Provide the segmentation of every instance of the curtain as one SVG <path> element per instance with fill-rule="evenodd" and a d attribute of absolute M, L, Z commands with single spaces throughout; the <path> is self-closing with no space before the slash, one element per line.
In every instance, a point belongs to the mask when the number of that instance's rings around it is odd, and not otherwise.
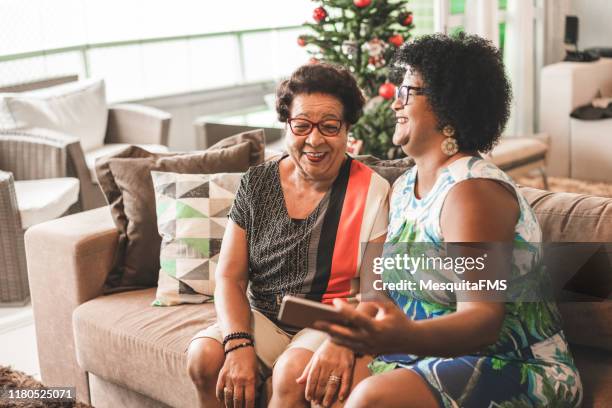
<path fill-rule="evenodd" d="M 565 55 L 564 38 L 564 34 L 565 16 L 571 14 L 570 0 L 541 0 L 543 4 L 544 14 L 543 62 L 543 66 L 562 61 Z"/>
<path fill-rule="evenodd" d="M 465 31 L 471 34 L 476 34 L 491 41 L 497 48 L 499 45 L 498 0 L 466 0 L 465 5 Z"/>
<path fill-rule="evenodd" d="M 504 59 L 506 63 L 506 71 L 512 86 L 513 98 L 510 119 L 506 128 L 506 135 L 529 135 L 534 133 L 535 85 L 535 75 L 534 18 L 535 9 L 532 1 L 518 0 L 508 0 L 506 15 L 506 35 L 504 51 Z"/>

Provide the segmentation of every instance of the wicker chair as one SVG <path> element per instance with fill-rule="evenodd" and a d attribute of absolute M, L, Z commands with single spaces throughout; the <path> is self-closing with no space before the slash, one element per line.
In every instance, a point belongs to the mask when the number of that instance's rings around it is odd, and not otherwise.
<path fill-rule="evenodd" d="M 158 109 L 135 104 L 117 104 L 108 106 L 108 121 L 104 145 L 119 144 L 134 144 L 167 146 L 171 119 L 171 115 Z M 63 172 L 68 172 L 70 176 L 79 178 L 80 184 L 80 193 L 79 202 L 82 210 L 87 210 L 106 205 L 106 201 L 95 179 L 92 175 L 92 169 L 95 159 L 84 153 L 78 142 L 74 144 L 75 139 L 69 135 L 65 135 L 56 132 L 47 134 L 47 139 L 64 145 L 66 163 Z M 0 92 L 26 92 L 77 81 L 78 77 L 74 75 L 70 75 L 15 85 L 0 87 Z M 25 166 L 33 158 L 26 158 Z"/>
<path fill-rule="evenodd" d="M 7 303 L 21 303 L 26 301 L 28 296 L 28 286 L 24 242 L 14 186 L 14 182 L 12 173 L 0 171 L 0 302 Z"/>
<path fill-rule="evenodd" d="M 24 245 L 24 228 L 19 210 L 14 180 L 31 180 L 61 178 L 74 175 L 75 169 L 70 165 L 69 152 L 80 151 L 79 139 L 67 137 L 52 131 L 40 129 L 29 129 L 16 132 L 0 131 L 0 305 L 5 306 L 25 304 L 29 299 L 29 290 Z M 77 212 L 80 208 L 78 202 L 65 213 Z"/>

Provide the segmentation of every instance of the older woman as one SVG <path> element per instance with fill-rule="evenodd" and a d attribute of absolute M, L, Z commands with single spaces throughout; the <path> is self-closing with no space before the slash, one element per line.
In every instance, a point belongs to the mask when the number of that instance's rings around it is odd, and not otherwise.
<path fill-rule="evenodd" d="M 390 200 L 390 218 L 385 256 L 393 257 L 395 249 L 427 245 L 431 248 L 454 248 L 455 254 L 462 255 L 461 245 L 450 243 L 467 243 L 465 254 L 476 252 L 474 243 L 506 243 L 522 251 L 511 253 L 501 250 L 501 255 L 486 261 L 484 270 L 461 275 L 468 282 L 500 276 L 511 282 L 537 272 L 541 231 L 534 213 L 511 179 L 494 165 L 480 157 L 479 152 L 489 151 L 500 135 L 509 115 L 510 90 L 499 51 L 480 37 L 463 35 L 456 37 L 435 35 L 423 37 L 398 50 L 395 63 L 404 77 L 393 106 L 397 119 L 393 141 L 415 160 L 416 165 L 394 183 Z M 581 399 L 581 382 L 560 325 L 559 313 L 554 302 L 517 299 L 510 303 L 481 291 L 420 288 L 418 278 L 444 280 L 443 271 L 436 268 L 399 275 L 392 268 L 383 274 L 383 282 L 397 282 L 398 276 L 414 282 L 415 286 L 397 289 L 387 285 L 390 302 L 369 303 L 376 313 L 364 313 L 345 305 L 337 305 L 353 327 L 324 323 L 318 327 L 332 334 L 334 341 L 360 352 L 378 355 L 370 365 L 373 376 L 363 379 L 349 396 L 346 407 L 502 407 L 579 406 Z"/>
<path fill-rule="evenodd" d="M 353 77 L 347 70 L 324 64 L 300 66 L 277 90 L 277 109 L 279 120 L 286 123 L 286 144 L 288 155 L 252 168 L 244 176 L 231 209 L 216 271 L 215 305 L 219 322 L 197 334 L 190 344 L 188 355 L 189 373 L 197 388 L 202 406 L 253 406 L 257 381 L 272 372 L 273 393 L 270 406 L 295 407 L 310 405 L 309 401 L 329 402 L 346 397 L 350 388 L 352 373 L 367 370 L 367 366 L 354 368 L 355 354 L 349 349 L 332 343 L 325 333 L 310 329 L 298 330 L 280 324 L 276 319 L 283 296 L 289 294 L 328 303 L 335 299 L 352 299 L 359 288 L 359 270 L 362 254 L 361 243 L 384 240 L 388 216 L 388 183 L 367 167 L 346 155 L 348 130 L 361 116 L 364 99 Z"/>

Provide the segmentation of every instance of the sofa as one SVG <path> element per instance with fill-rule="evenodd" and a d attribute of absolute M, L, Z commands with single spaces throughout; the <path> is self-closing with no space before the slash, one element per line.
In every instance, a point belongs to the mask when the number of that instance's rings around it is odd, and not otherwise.
<path fill-rule="evenodd" d="M 117 231 L 106 206 L 33 226 L 26 234 L 26 249 L 42 381 L 49 386 L 76 386 L 77 398 L 98 408 L 113 407 L 197 407 L 196 391 L 187 373 L 185 350 L 192 335 L 215 321 L 214 304 L 183 305 L 170 307 L 150 307 L 156 289 L 152 288 L 102 295 L 103 283 L 113 263 L 117 242 Z M 607 407 L 612 403 L 612 301 L 560 303 L 565 323 L 565 330 L 582 377 L 585 407 Z M 612 199 L 566 193 L 554 193 L 522 187 L 522 192 L 534 208 L 542 227 L 545 241 L 570 242 L 612 242 Z"/>

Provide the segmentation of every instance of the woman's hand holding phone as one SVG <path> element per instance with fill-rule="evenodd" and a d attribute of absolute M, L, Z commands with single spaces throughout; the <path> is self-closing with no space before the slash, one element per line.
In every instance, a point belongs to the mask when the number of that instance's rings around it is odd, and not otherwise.
<path fill-rule="evenodd" d="M 349 348 L 358 353 L 365 354 L 409 353 L 411 341 L 414 337 L 413 333 L 416 323 L 409 318 L 392 302 L 363 302 L 356 308 L 336 298 L 334 305 L 338 313 L 347 324 L 341 324 L 337 322 L 317 321 L 313 327 L 328 333 L 334 342 Z"/>

